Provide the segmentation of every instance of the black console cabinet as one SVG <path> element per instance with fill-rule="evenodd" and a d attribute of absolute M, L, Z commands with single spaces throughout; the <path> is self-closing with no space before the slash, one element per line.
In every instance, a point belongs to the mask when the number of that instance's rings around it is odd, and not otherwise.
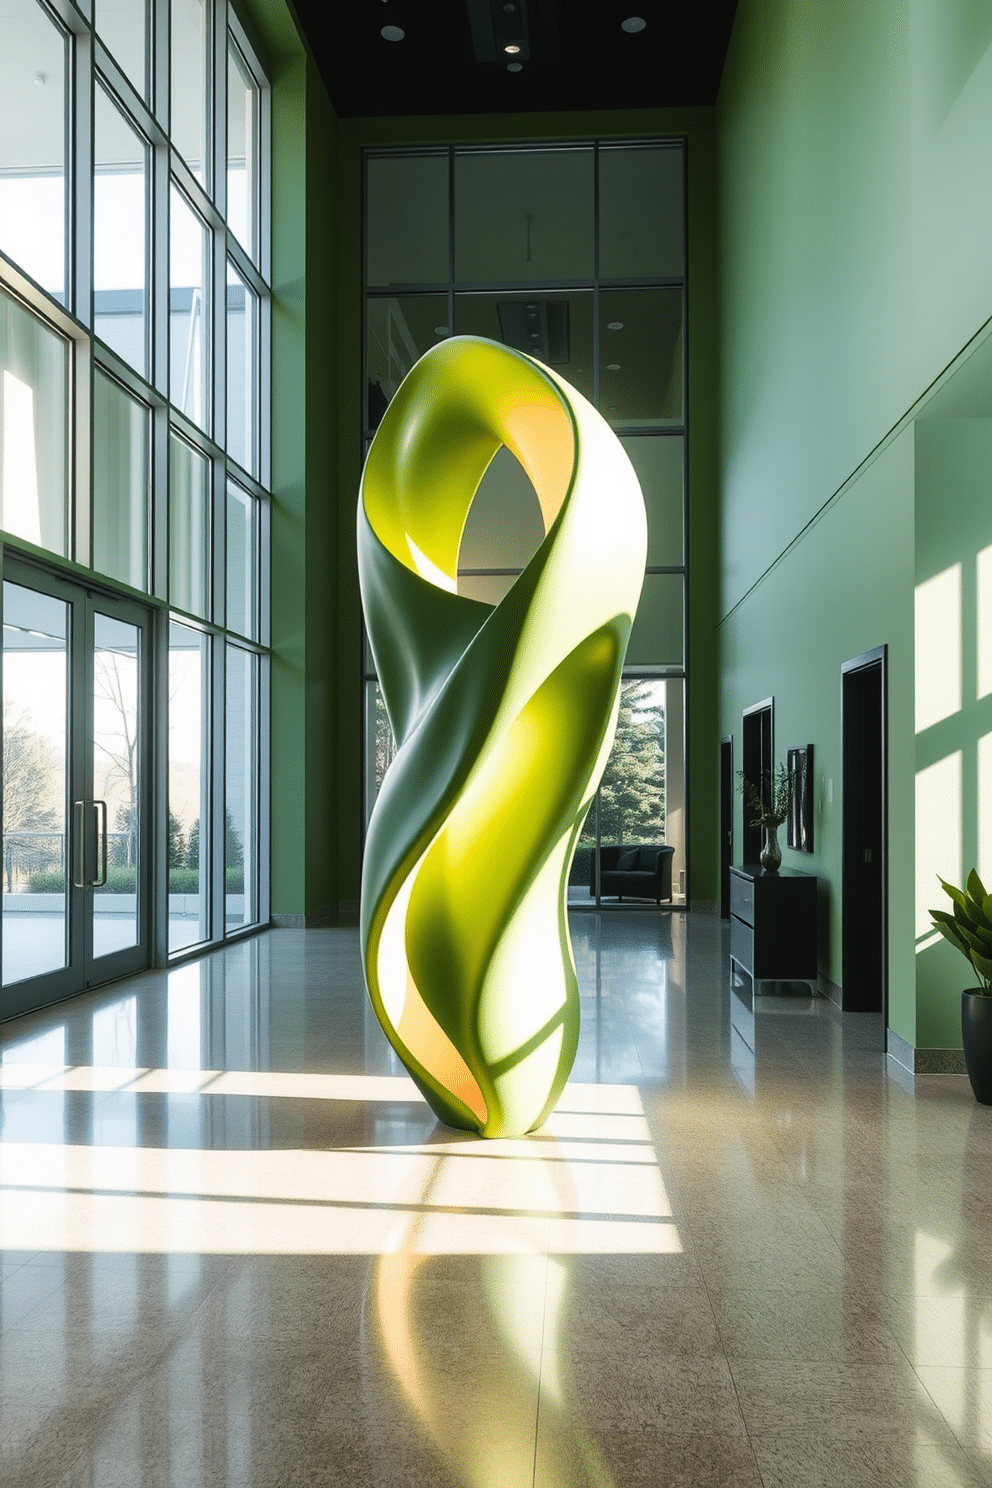
<path fill-rule="evenodd" d="M 730 961 L 747 972 L 755 983 L 764 980 L 789 980 L 817 982 L 817 876 L 785 868 L 775 872 L 767 872 L 758 865 L 743 865 L 730 868 Z"/>

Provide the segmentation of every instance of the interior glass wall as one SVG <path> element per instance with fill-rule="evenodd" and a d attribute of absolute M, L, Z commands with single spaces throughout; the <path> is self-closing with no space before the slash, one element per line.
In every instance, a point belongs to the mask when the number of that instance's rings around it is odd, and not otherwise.
<path fill-rule="evenodd" d="M 229 0 L 95 0 L 91 8 L 7 0 L 0 64 L 0 533 L 7 554 L 29 556 L 57 577 L 61 560 L 90 571 L 99 592 L 138 595 L 155 620 L 156 715 L 129 720 L 152 733 L 166 780 L 147 828 L 154 836 L 156 955 L 176 953 L 268 921 L 267 783 L 261 771 L 267 742 L 268 640 L 268 344 L 270 323 L 267 84 L 259 61 Z M 108 842 L 122 872 L 131 868 L 127 803 L 114 797 Z M 123 675 L 127 646 L 110 636 L 100 642 L 104 673 Z M 26 849 L 10 838 L 10 892 L 23 892 L 31 873 L 17 866 Z M 19 648 L 3 685 L 21 690 Z M 24 819 L 4 819 L 4 838 L 29 831 Z M 10 696 L 27 718 L 35 704 Z M 228 894 L 233 869 L 246 885 Z M 5 717 L 4 751 L 15 748 Z"/>
<path fill-rule="evenodd" d="M 370 151 L 365 158 L 365 439 L 367 445 L 404 377 L 427 349 L 453 334 L 481 335 L 531 354 L 557 370 L 600 410 L 616 431 L 639 477 L 648 515 L 648 552 L 641 602 L 631 636 L 615 748 L 576 852 L 569 889 L 572 904 L 653 904 L 655 893 L 633 898 L 600 881 L 601 868 L 621 855 L 667 848 L 665 888 L 674 903 L 686 903 L 685 745 L 686 607 L 685 146 L 681 139 L 630 142 L 574 142 L 557 146 Z M 537 496 L 515 458 L 504 447 L 490 465 L 469 514 L 459 552 L 458 592 L 494 605 L 506 594 L 544 536 Z M 371 656 L 365 647 L 366 820 L 394 748 Z"/>

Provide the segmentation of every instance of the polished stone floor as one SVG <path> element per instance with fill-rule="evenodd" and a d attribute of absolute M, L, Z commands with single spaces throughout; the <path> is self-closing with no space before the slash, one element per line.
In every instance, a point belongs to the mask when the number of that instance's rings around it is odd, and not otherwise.
<path fill-rule="evenodd" d="M 364 1008 L 355 931 L 272 932 L 169 972 L 154 972 L 0 1027 L 0 1483 L 16 1488 L 306 1488 L 351 1484 L 390 1488 L 808 1488 L 955 1488 L 992 1481 L 992 1110 L 976 1106 L 962 1077 L 910 1077 L 884 1058 L 878 1018 L 840 1013 L 803 989 L 732 990 L 724 929 L 712 916 L 575 914 L 572 933 L 583 994 L 582 1040 L 573 1079 L 546 1130 L 531 1139 L 483 1144 L 438 1127 Z"/>

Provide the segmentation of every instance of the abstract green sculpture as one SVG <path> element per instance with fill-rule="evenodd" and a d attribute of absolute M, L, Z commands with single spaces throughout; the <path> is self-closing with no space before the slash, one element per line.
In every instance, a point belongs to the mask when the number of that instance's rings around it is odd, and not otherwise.
<path fill-rule="evenodd" d="M 359 569 L 368 635 L 397 750 L 377 798 L 367 834 L 362 884 L 361 937 L 368 996 L 389 1040 L 440 1120 L 491 1137 L 519 1135 L 542 1125 L 565 1085 L 577 1048 L 580 1004 L 566 916 L 567 880 L 574 847 L 612 746 L 622 667 L 643 577 L 647 537 L 643 500 L 631 465 L 612 430 L 584 398 L 542 364 L 496 343 L 466 336 L 441 343 L 416 363 L 388 407 L 365 461 L 358 516 Z M 546 530 L 543 542 L 503 600 L 494 607 L 457 594 L 458 553 L 466 516 L 486 468 L 503 444 L 517 457 L 537 493 Z"/>

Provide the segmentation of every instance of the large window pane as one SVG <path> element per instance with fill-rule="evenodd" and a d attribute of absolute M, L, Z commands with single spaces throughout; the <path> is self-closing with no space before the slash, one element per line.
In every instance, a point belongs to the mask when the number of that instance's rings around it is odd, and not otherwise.
<path fill-rule="evenodd" d="M 642 679 L 627 679 L 621 685 L 620 703 L 613 749 L 602 778 L 599 794 L 599 822 L 601 843 L 660 845 L 665 842 L 666 824 L 665 775 L 665 683 Z"/>
<path fill-rule="evenodd" d="M 244 469 L 257 476 L 258 471 L 258 298 L 229 262 L 227 273 L 226 325 L 227 329 L 227 453 Z"/>
<path fill-rule="evenodd" d="M 98 335 L 143 375 L 147 372 L 148 280 L 146 237 L 147 207 L 147 146 L 112 103 L 100 85 L 95 90 L 94 271 L 94 329 Z"/>
<path fill-rule="evenodd" d="M 631 289 L 601 291 L 600 312 L 603 329 L 600 340 L 600 407 L 610 423 L 639 424 L 658 423 L 681 424 L 683 417 L 683 320 L 681 289 Z"/>
<path fill-rule="evenodd" d="M 173 403 L 205 430 L 209 430 L 210 394 L 210 233 L 179 190 L 173 185 L 170 203 L 170 395 Z"/>
<path fill-rule="evenodd" d="M 140 772 L 142 753 L 139 741 L 148 721 L 141 716 L 139 692 L 140 636 L 137 627 L 100 612 L 94 613 L 93 732 L 94 795 L 106 804 L 107 856 L 106 884 L 97 887 L 87 906 L 92 918 L 94 956 L 102 956 L 138 944 L 141 884 L 138 869 L 141 856 L 142 815 L 140 805 L 142 794 Z"/>
<path fill-rule="evenodd" d="M 631 667 L 682 667 L 684 663 L 684 579 L 682 574 L 649 574 L 645 576 L 639 607 L 634 623 L 627 653 L 627 665 Z"/>
<path fill-rule="evenodd" d="M 183 440 L 174 435 L 170 439 L 169 528 L 169 598 L 174 607 L 208 619 L 210 559 L 210 467 L 207 459 Z"/>
<path fill-rule="evenodd" d="M 592 149 L 455 153 L 455 277 L 458 282 L 525 282 L 591 278 L 593 273 L 594 169 Z"/>
<path fill-rule="evenodd" d="M 258 917 L 256 857 L 258 837 L 258 703 L 257 699 L 258 657 L 229 644 L 227 650 L 225 798 L 225 926 L 228 930 L 255 923 Z"/>
<path fill-rule="evenodd" d="M 208 938 L 209 832 L 200 825 L 210 821 L 208 784 L 209 774 L 205 753 L 209 638 L 199 631 L 175 622 L 170 624 L 169 670 L 169 766 L 168 813 L 169 952 L 202 941 Z"/>
<path fill-rule="evenodd" d="M 371 297 L 367 302 L 367 352 L 366 427 L 371 433 L 376 430 L 388 405 L 404 378 L 419 358 L 431 347 L 450 334 L 447 295 L 442 295 Z"/>
<path fill-rule="evenodd" d="M 8 581 L 3 586 L 3 984 L 62 968 L 67 960 L 66 909 L 66 873 L 68 850 L 67 758 L 67 675 L 68 607 L 64 602 Z"/>
<path fill-rule="evenodd" d="M 55 298 L 65 300 L 67 197 L 65 164 L 67 48 L 65 37 L 35 0 L 5 0 L 0 17 L 0 248 Z"/>
<path fill-rule="evenodd" d="M 600 277 L 616 279 L 681 277 L 684 269 L 683 187 L 683 154 L 678 146 L 601 148 L 599 169 Z"/>
<path fill-rule="evenodd" d="M 455 296 L 455 332 L 486 337 L 525 352 L 557 370 L 588 399 L 593 399 L 593 295 L 591 290 L 557 291 L 540 290 L 531 293 L 505 292 L 496 294 L 460 293 Z"/>
<path fill-rule="evenodd" d="M 94 9 L 97 32 L 140 96 L 148 98 L 147 44 L 149 0 L 95 0 Z"/>
<path fill-rule="evenodd" d="M 641 487 L 647 512 L 648 532 L 647 566 L 678 566 L 684 562 L 683 441 L 682 435 L 636 435 L 623 437 L 621 441 L 632 463 Z"/>
<path fill-rule="evenodd" d="M 629 678 L 623 681 L 615 740 L 598 795 L 600 842 L 606 846 L 615 845 L 656 847 L 663 845 L 671 847 L 672 902 L 685 902 L 685 791 L 684 678 L 665 679 Z M 570 879 L 570 899 L 581 903 L 579 885 L 589 882 L 595 870 L 595 853 L 588 850 L 589 865 L 578 862 L 583 846 L 595 836 L 595 813 L 591 810 Z M 616 897 L 607 893 L 603 902 L 616 904 Z"/>
<path fill-rule="evenodd" d="M 230 228 L 249 255 L 257 262 L 258 254 L 260 203 L 258 160 L 259 90 L 233 37 L 228 36 L 228 54 L 227 222 Z"/>
<path fill-rule="evenodd" d="M 447 154 L 440 156 L 371 157 L 368 161 L 367 186 L 367 282 L 372 286 L 437 283 L 447 281 L 449 272 L 448 231 L 449 170 Z"/>
<path fill-rule="evenodd" d="M 67 421 L 69 356 L 67 343 L 15 301 L 0 292 L 0 504 L 3 530 L 65 557 L 67 550 L 68 440 Z"/>
<path fill-rule="evenodd" d="M 252 639 L 258 638 L 258 501 L 230 482 L 227 489 L 226 572 L 226 627 Z"/>
<path fill-rule="evenodd" d="M 190 171 L 202 185 L 209 186 L 208 111 L 208 76 L 210 0 L 171 0 L 171 138 Z"/>
<path fill-rule="evenodd" d="M 139 589 L 148 588 L 149 437 L 149 408 L 127 393 L 118 383 L 96 370 L 94 382 L 93 566 L 97 571 Z"/>

